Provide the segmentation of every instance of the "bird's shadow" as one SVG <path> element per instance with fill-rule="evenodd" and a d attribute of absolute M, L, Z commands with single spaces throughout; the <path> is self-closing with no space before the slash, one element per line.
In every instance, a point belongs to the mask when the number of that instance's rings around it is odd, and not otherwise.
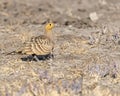
<path fill-rule="evenodd" d="M 41 55 L 37 55 L 34 54 L 24 57 L 21 58 L 22 61 L 37 61 L 35 62 L 39 61 L 44 60 L 49 60 L 50 58 L 54 58 L 53 54 Z"/>

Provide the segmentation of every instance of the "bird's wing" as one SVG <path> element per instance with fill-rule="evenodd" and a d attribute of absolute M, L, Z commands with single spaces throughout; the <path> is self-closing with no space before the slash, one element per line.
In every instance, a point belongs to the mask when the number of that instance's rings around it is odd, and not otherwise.
<path fill-rule="evenodd" d="M 26 43 L 26 45 L 24 49 L 23 53 L 30 54 L 43 55 L 45 55 L 51 53 L 52 50 L 54 46 L 54 43 L 47 37 L 43 35 L 37 37 L 33 37 L 29 43 Z"/>

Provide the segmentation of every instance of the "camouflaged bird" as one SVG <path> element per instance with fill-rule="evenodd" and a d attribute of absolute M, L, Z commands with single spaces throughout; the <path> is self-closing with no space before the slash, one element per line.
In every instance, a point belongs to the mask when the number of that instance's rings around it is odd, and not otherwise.
<path fill-rule="evenodd" d="M 51 53 L 54 47 L 54 44 L 52 36 L 52 31 L 51 31 L 54 26 L 54 24 L 52 23 L 48 23 L 45 27 L 45 33 L 46 34 L 35 37 L 31 38 L 31 41 L 26 43 L 26 44 L 23 50 L 22 49 L 22 53 L 30 55 L 34 54 L 37 55 L 46 55 Z"/>
<path fill-rule="evenodd" d="M 23 48 L 18 50 L 14 52 L 17 53 L 19 53 L 26 54 L 30 56 L 30 55 L 34 57 L 34 56 L 38 58 L 34 58 L 37 59 L 37 62 L 39 58 L 37 57 L 42 56 L 47 56 L 48 55 L 53 56 L 52 53 L 52 52 L 54 48 L 54 44 L 53 40 L 52 29 L 54 28 L 54 24 L 52 23 L 48 23 L 45 27 L 45 31 L 44 35 L 41 35 L 36 37 L 32 37 L 30 41 L 25 43 L 25 46 L 21 47 Z"/>

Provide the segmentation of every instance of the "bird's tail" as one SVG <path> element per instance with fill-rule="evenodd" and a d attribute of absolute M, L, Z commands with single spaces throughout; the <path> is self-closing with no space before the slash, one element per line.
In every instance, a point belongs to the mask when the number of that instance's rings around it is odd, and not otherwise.
<path fill-rule="evenodd" d="M 19 54 L 23 54 L 22 49 L 20 49 L 10 52 L 6 53 L 6 55 L 12 55 Z"/>

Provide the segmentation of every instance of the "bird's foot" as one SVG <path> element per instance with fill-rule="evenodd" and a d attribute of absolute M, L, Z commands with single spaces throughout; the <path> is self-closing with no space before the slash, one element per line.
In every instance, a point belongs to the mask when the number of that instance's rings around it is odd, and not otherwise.
<path fill-rule="evenodd" d="M 37 55 L 33 54 L 28 56 L 20 59 L 22 59 L 22 61 L 36 61 L 37 62 L 41 60 L 47 60 L 55 58 L 54 57 L 54 55 L 53 54 L 43 55 Z"/>

